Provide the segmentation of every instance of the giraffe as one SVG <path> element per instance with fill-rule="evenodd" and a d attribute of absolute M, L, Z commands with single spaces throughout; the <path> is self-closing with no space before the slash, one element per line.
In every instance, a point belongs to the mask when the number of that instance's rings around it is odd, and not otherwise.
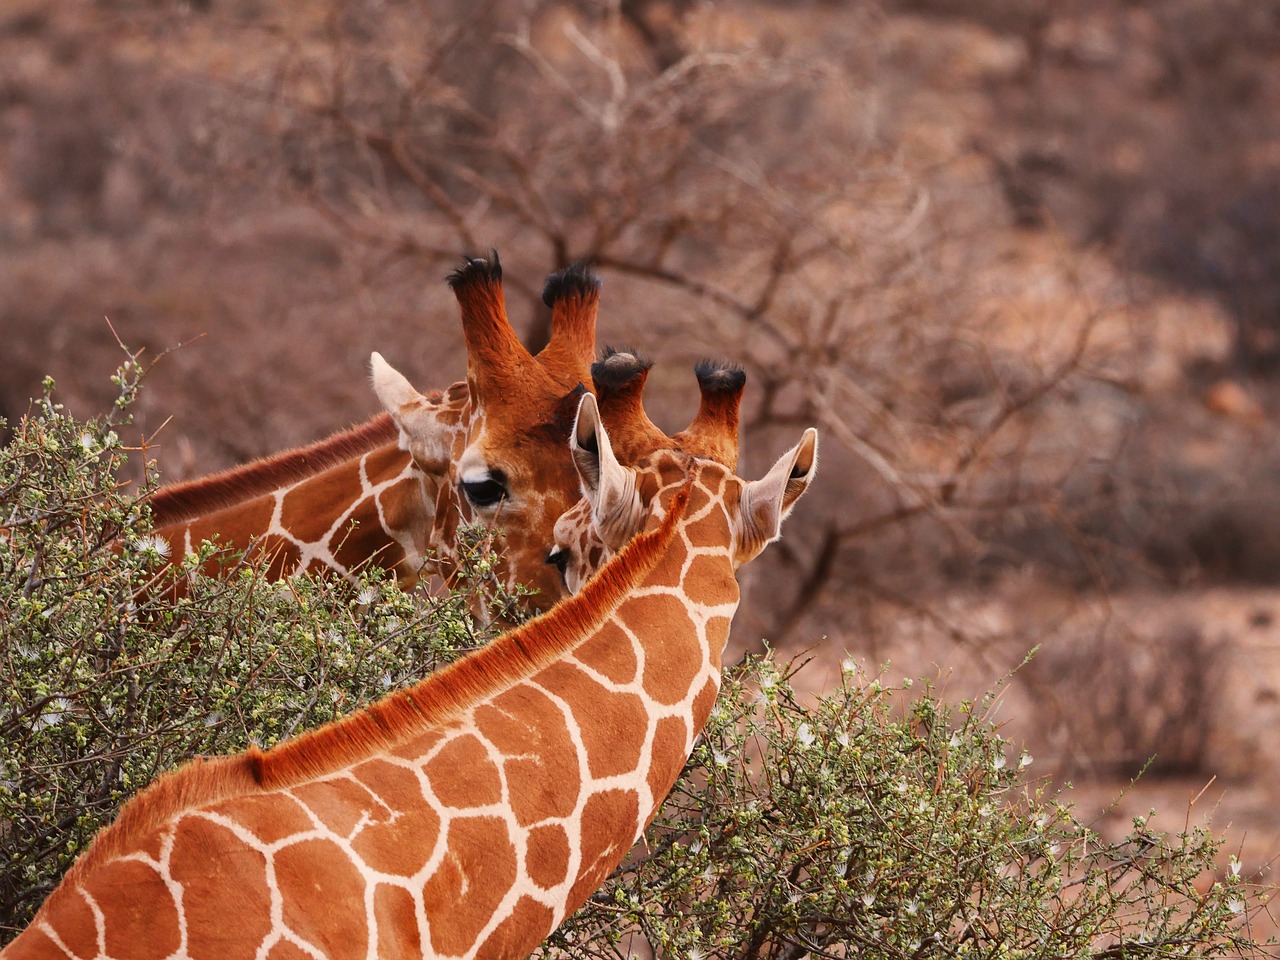
<path fill-rule="evenodd" d="M 422 394 L 376 352 L 371 359 L 373 387 L 387 411 L 363 425 L 314 445 L 194 482 L 160 490 L 151 498 L 155 530 L 174 560 L 191 552 L 202 541 L 215 538 L 230 550 L 247 551 L 271 579 L 303 572 L 329 571 L 350 579 L 362 565 L 375 564 L 393 572 L 402 588 L 413 587 L 424 571 L 452 574 L 460 560 L 457 543 L 460 526 L 478 521 L 502 530 L 498 576 L 509 588 L 518 582 L 538 589 L 531 603 L 545 609 L 563 594 L 563 587 L 542 561 L 554 520 L 578 497 L 576 476 L 565 452 L 565 440 L 593 358 L 600 281 L 583 263 L 550 275 L 542 296 L 553 312 L 551 341 L 533 357 L 515 336 L 505 312 L 501 266 L 495 251 L 487 259 L 469 258 L 447 279 L 460 304 L 468 358 L 467 378 L 442 392 Z M 225 552 L 208 564 L 210 572 L 223 568 Z"/>
<path fill-rule="evenodd" d="M 163 777 L 128 803 L 114 824 L 100 834 L 0 960 L 200 958 L 459 958 L 491 960 L 525 957 L 598 887 L 633 845 L 676 780 L 719 691 L 720 661 L 739 596 L 734 571 L 762 550 L 814 476 L 818 436 L 812 428 L 761 480 L 745 482 L 716 460 L 664 449 L 637 468 L 619 467 L 593 394 L 580 400 L 570 441 L 590 520 L 614 495 L 627 470 L 639 507 L 633 518 L 638 531 L 560 605 L 438 673 L 359 712 L 271 748 L 191 763 Z"/>

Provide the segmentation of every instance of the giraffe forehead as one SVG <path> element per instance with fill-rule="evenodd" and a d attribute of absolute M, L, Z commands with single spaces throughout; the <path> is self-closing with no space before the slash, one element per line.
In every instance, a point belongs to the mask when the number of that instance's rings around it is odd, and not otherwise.
<path fill-rule="evenodd" d="M 498 414 L 499 419 L 535 422 L 550 417 L 566 395 L 574 392 L 576 387 L 583 382 L 583 372 L 571 367 L 560 369 L 557 364 L 544 362 L 541 358 L 533 358 L 511 366 L 503 371 L 502 376 L 478 377 L 469 372 L 466 382 L 469 397 L 474 408 L 482 408 Z"/>
<path fill-rule="evenodd" d="M 474 410 L 469 427 L 456 453 L 458 475 L 464 478 L 470 473 L 499 470 L 517 484 L 527 482 L 531 488 L 546 493 L 562 513 L 578 496 L 577 476 L 573 469 L 568 443 L 578 399 L 584 391 L 578 383 L 568 390 L 558 384 L 525 385 L 509 394 L 504 392 L 497 402 L 484 404 L 473 398 Z"/>

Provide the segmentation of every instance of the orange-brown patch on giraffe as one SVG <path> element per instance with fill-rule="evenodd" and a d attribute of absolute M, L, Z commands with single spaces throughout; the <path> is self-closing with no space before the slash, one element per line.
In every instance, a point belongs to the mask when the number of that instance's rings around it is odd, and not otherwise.
<path fill-rule="evenodd" d="M 223 802 L 209 808 L 212 813 L 232 820 L 250 832 L 264 844 L 272 844 L 294 834 L 313 829 L 313 822 L 296 802 L 288 795 L 276 793 L 242 796 L 232 802 Z"/>
<path fill-rule="evenodd" d="M 42 930 L 31 925 L 20 936 L 9 944 L 4 960 L 47 960 L 51 958 L 65 957 L 66 955 L 53 939 Z M 96 940 L 93 948 L 86 954 L 78 954 L 85 960 L 97 956 Z M 59 937 L 64 937 L 64 932 L 60 922 L 56 927 Z"/>
<path fill-rule="evenodd" d="M 649 787 L 655 798 L 665 797 L 675 782 L 687 758 L 688 726 L 681 717 L 667 716 L 658 721 L 651 752 L 651 763 L 646 776 Z"/>
<path fill-rule="evenodd" d="M 316 542 L 327 532 L 335 518 L 331 505 L 339 505 L 343 509 L 359 500 L 363 490 L 358 459 L 318 475 L 304 486 L 294 488 L 285 494 L 281 505 L 279 522 L 282 528 L 296 538 L 305 542 Z"/>
<path fill-rule="evenodd" d="M 291 789 L 290 793 L 327 828 L 336 835 L 348 838 L 362 818 L 372 811 L 376 815 L 380 808 L 376 801 L 362 785 L 346 777 L 332 777 L 299 785 Z"/>
<path fill-rule="evenodd" d="M 97 903 L 113 905 L 105 919 L 105 953 L 109 956 L 126 956 L 140 960 L 159 960 L 174 953 L 180 945 L 179 916 L 171 895 L 159 873 L 148 865 L 137 861 L 117 860 L 106 864 L 85 880 L 85 890 Z"/>
<path fill-rule="evenodd" d="M 686 525 L 685 534 L 693 544 L 727 544 L 729 540 L 729 522 L 723 509 L 718 505 L 711 509 L 708 514 Z"/>
<path fill-rule="evenodd" d="M 377 495 L 377 505 L 382 517 L 396 529 L 408 530 L 415 521 L 425 523 L 429 521 L 423 506 L 423 502 L 435 497 L 436 492 L 433 485 L 425 484 L 420 477 L 410 476 L 383 489 Z"/>
<path fill-rule="evenodd" d="M 686 515 L 688 517 L 695 517 L 711 504 L 714 496 L 718 493 L 719 486 L 714 477 L 708 475 L 706 470 L 700 473 L 701 482 L 692 484 Z"/>
<path fill-rule="evenodd" d="M 389 477 L 399 470 L 403 470 L 408 464 L 410 455 L 407 450 L 400 449 L 395 443 L 369 452 L 364 458 L 364 472 L 367 477 Z M 357 476 L 359 475 L 358 462 L 352 462 L 357 468 Z"/>
<path fill-rule="evenodd" d="M 696 555 L 690 562 L 685 580 L 684 594 L 692 603 L 709 606 L 716 606 L 738 602 L 739 590 L 727 554 L 717 553 Z"/>
<path fill-rule="evenodd" d="M 349 773 L 387 808 L 396 811 L 403 811 L 417 804 L 426 804 L 421 782 L 415 772 L 407 767 L 376 756 L 353 767 Z"/>
<path fill-rule="evenodd" d="M 633 771 L 639 763 L 647 722 L 647 714 L 641 698 L 635 694 L 610 691 L 573 664 L 559 662 L 549 666 L 536 675 L 536 681 L 548 691 L 566 701 L 571 709 L 586 751 L 590 775 L 595 778 L 623 774 Z"/>
<path fill-rule="evenodd" d="M 421 956 L 423 952 L 418 927 L 415 904 L 412 896 L 406 889 L 383 883 L 374 890 L 374 915 L 376 927 L 376 956 L 380 958 Z"/>
<path fill-rule="evenodd" d="M 521 897 L 511 912 L 485 940 L 476 952 L 476 960 L 498 960 L 502 958 L 525 957 L 551 933 L 555 915 L 549 908 L 528 897 Z"/>
<path fill-rule="evenodd" d="M 306 952 L 290 942 L 285 940 L 280 940 L 272 946 L 264 960 L 314 960 L 314 955 Z"/>
<path fill-rule="evenodd" d="M 247 548 L 253 540 L 270 526 L 274 510 L 274 496 L 267 495 L 258 497 L 243 504 L 223 509 L 196 519 L 187 524 L 156 529 L 175 543 L 180 544 L 184 541 L 183 530 L 189 530 L 192 544 L 197 544 L 205 540 L 215 540 L 224 546 L 242 549 Z"/>
<path fill-rule="evenodd" d="M 721 664 L 731 625 L 731 618 L 726 616 L 710 617 L 705 625 L 705 642 L 712 664 Z"/>
<path fill-rule="evenodd" d="M 170 862 L 171 876 L 183 887 L 183 910 L 188 932 L 188 954 L 194 960 L 254 960 L 259 945 L 271 930 L 271 898 L 264 855 L 246 845 L 227 827 L 198 816 L 182 818 L 175 832 Z"/>
<path fill-rule="evenodd" d="M 692 714 L 696 729 L 701 729 L 706 723 L 719 691 L 719 685 L 716 680 L 709 678 L 697 695 L 692 706 Z"/>
<path fill-rule="evenodd" d="M 340 567 L 349 572 L 362 566 L 379 566 L 389 570 L 404 558 L 404 551 L 400 544 L 391 538 L 378 521 L 376 509 L 366 497 L 353 507 L 360 519 L 351 519 L 335 529 L 325 545 L 328 551 Z"/>
<path fill-rule="evenodd" d="M 299 936 L 317 947 L 332 960 L 361 960 L 365 957 L 368 934 L 364 905 L 365 881 L 347 853 L 335 842 L 319 839 L 307 839 L 280 849 L 274 857 L 277 885 L 282 901 L 282 918 L 285 925 Z"/>
<path fill-rule="evenodd" d="M 431 781 L 433 792 L 442 805 L 461 808 L 502 802 L 502 787 L 499 771 L 482 742 L 475 735 L 465 734 L 456 737 L 446 744 L 423 768 L 426 777 Z"/>
<path fill-rule="evenodd" d="M 627 790 L 607 790 L 596 794 L 589 799 L 582 814 L 581 859 L 578 877 L 569 894 L 567 904 L 569 910 L 573 910 L 596 890 L 629 849 L 634 829 L 638 828 L 639 804 L 637 793 Z"/>
<path fill-rule="evenodd" d="M 661 637 L 661 657 L 648 657 L 644 665 L 642 681 L 645 692 L 659 703 L 670 705 L 682 701 L 705 660 L 697 632 L 681 599 L 670 595 L 661 594 L 635 598 L 625 603 L 618 613 L 633 632 Z"/>
<path fill-rule="evenodd" d="M 569 816 L 576 808 L 581 784 L 576 749 L 569 733 L 565 716 L 545 694 L 529 686 L 518 686 L 498 696 L 492 702 L 475 709 L 475 721 L 480 733 L 505 757 L 503 767 L 507 782 L 509 799 L 516 822 L 522 826 L 547 818 Z"/>
<path fill-rule="evenodd" d="M 98 955 L 97 927 L 94 915 L 87 901 L 79 895 L 60 900 L 58 911 L 47 918 L 59 939 L 72 953 L 84 960 L 90 960 Z M 45 955 L 36 948 L 33 955 L 54 956 L 60 954 L 61 950 L 51 949 Z M 22 952 L 15 947 L 13 952 L 22 957 Z M 25 937 L 16 942 L 20 944 L 26 943 Z M 28 933 L 34 934 L 37 930 L 33 927 Z"/>
<path fill-rule="evenodd" d="M 677 588 L 681 587 L 683 567 L 688 549 L 682 540 L 677 539 L 670 547 L 663 561 L 646 580 L 646 586 Z"/>
<path fill-rule="evenodd" d="M 379 490 L 376 495 L 376 501 L 383 515 L 391 519 L 404 515 L 422 502 L 426 489 L 420 476 L 407 476 L 402 479 Z"/>
<path fill-rule="evenodd" d="M 378 808 L 373 811 L 373 822 L 366 824 L 352 841 L 352 849 L 370 868 L 387 874 L 409 876 L 416 874 L 430 859 L 440 835 L 440 817 L 426 802 L 417 776 L 411 770 L 380 760 L 372 760 L 355 767 L 351 773 L 394 813 Z M 406 835 L 413 837 L 411 844 L 403 842 Z"/>
<path fill-rule="evenodd" d="M 564 882 L 567 877 L 570 852 L 568 836 L 565 828 L 557 824 L 544 824 L 529 830 L 525 864 L 528 875 L 535 884 L 544 889 L 550 889 Z"/>
<path fill-rule="evenodd" d="M 440 918 L 445 922 L 430 924 L 431 947 L 437 954 L 460 955 L 469 950 L 516 879 L 517 871 L 516 852 L 508 833 L 505 821 L 495 817 L 461 817 L 450 822 L 448 829 L 448 854 L 426 884 L 422 895 L 427 917 Z"/>
<path fill-rule="evenodd" d="M 609 621 L 599 630 L 573 651 L 576 660 L 618 684 L 626 684 L 635 680 L 638 674 L 639 665 L 632 641 L 621 627 L 613 621 Z"/>
<path fill-rule="evenodd" d="M 657 473 L 662 489 L 682 487 L 688 477 L 689 459 L 686 455 L 668 453 L 668 454 L 660 457 L 657 464 Z"/>
<path fill-rule="evenodd" d="M 139 837 L 136 847 L 131 848 L 131 852 L 137 852 L 156 860 L 160 858 L 168 835 L 160 831 L 156 831 L 151 834 Z"/>
<path fill-rule="evenodd" d="M 416 760 L 430 753 L 446 736 L 446 730 L 438 728 L 433 728 L 414 735 L 388 753 L 389 755 L 410 760 Z"/>

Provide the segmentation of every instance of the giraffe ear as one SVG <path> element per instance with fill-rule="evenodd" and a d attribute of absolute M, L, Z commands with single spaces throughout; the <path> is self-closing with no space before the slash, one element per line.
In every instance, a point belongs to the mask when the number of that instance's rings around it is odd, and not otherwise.
<path fill-rule="evenodd" d="M 587 392 L 580 400 L 570 439 L 571 455 L 581 483 L 584 495 L 595 505 L 599 498 L 601 489 L 610 482 L 611 475 L 621 469 L 612 450 L 611 444 L 600 417 L 595 396 Z"/>
<path fill-rule="evenodd" d="M 390 414 L 401 436 L 401 448 L 410 451 L 420 468 L 429 473 L 442 476 L 447 473 L 452 449 L 452 434 L 439 416 L 440 404 L 417 391 L 406 377 L 394 368 L 377 352 L 371 354 L 371 374 L 374 390 L 383 406 Z"/>
<path fill-rule="evenodd" d="M 601 419 L 595 396 L 589 393 L 582 396 L 570 438 L 571 455 L 580 480 L 583 494 L 592 507 L 593 520 L 606 543 L 616 548 L 629 537 L 629 525 L 634 522 L 637 505 L 633 473 L 616 459 Z"/>
<path fill-rule="evenodd" d="M 741 522 L 745 525 L 746 542 L 758 542 L 761 548 L 779 537 L 782 522 L 800 497 L 808 488 L 816 472 L 818 456 L 818 434 L 815 428 L 807 428 L 799 443 L 780 458 L 763 478 L 747 483 L 742 496 Z"/>
<path fill-rule="evenodd" d="M 401 409 L 422 396 L 405 376 L 391 366 L 376 350 L 371 356 L 371 376 L 374 390 L 385 409 L 399 421 Z"/>

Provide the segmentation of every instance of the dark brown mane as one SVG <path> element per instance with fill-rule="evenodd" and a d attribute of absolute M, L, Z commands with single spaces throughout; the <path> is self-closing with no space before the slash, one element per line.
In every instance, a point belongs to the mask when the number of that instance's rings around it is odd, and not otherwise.
<path fill-rule="evenodd" d="M 286 451 L 205 477 L 159 488 L 148 499 L 154 527 L 159 528 L 236 504 L 308 477 L 396 440 L 399 433 L 389 414 L 384 412 L 363 423 L 306 446 Z"/>
<path fill-rule="evenodd" d="M 116 821 L 102 831 L 46 904 L 73 887 L 77 876 L 120 854 L 141 835 L 150 833 L 186 809 L 283 788 L 330 774 L 381 750 L 390 749 L 426 730 L 447 722 L 479 701 L 542 669 L 592 634 L 658 564 L 673 541 L 688 504 L 691 484 L 684 484 L 659 528 L 635 538 L 574 596 L 467 657 L 359 711 L 263 751 L 255 747 L 235 756 L 195 760 L 161 777 L 124 805 Z"/>

